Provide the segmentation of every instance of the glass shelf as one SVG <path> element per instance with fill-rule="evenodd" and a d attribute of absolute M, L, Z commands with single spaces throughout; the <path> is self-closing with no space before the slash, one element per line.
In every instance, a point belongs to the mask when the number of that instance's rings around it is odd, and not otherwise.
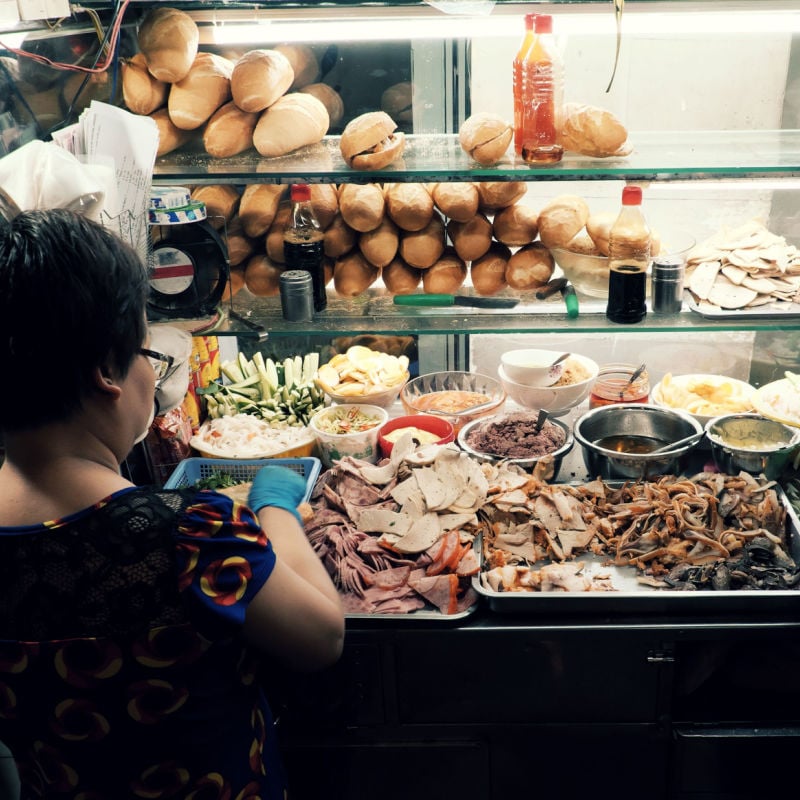
<path fill-rule="evenodd" d="M 653 181 L 781 177 L 800 176 L 800 130 L 760 130 L 756 131 L 672 131 L 632 133 L 630 139 L 635 150 L 627 157 L 601 159 L 567 154 L 560 164 L 532 167 L 508 155 L 494 167 L 482 167 L 471 160 L 460 146 L 456 135 L 409 135 L 402 159 L 379 171 L 353 170 L 346 165 L 339 151 L 339 137 L 327 137 L 321 142 L 278 158 L 263 158 L 253 149 L 232 158 L 215 159 L 202 152 L 174 152 L 157 159 L 153 182 L 229 183 L 280 182 L 302 179 L 308 182 L 329 183 L 476 181 L 601 180 Z"/>
<path fill-rule="evenodd" d="M 232 317 L 229 303 L 223 306 L 222 319 L 213 332 L 218 334 L 256 337 L 266 334 L 270 336 L 325 335 L 337 336 L 364 333 L 387 334 L 435 334 L 572 333 L 645 333 L 800 330 L 800 305 L 796 316 L 742 318 L 738 314 L 729 319 L 708 319 L 687 309 L 676 315 L 657 315 L 650 312 L 642 322 L 634 325 L 618 325 L 608 322 L 605 316 L 605 300 L 581 297 L 579 317 L 568 319 L 562 300 L 557 296 L 544 301 L 536 300 L 533 292 L 520 294 L 520 304 L 511 310 L 483 309 L 459 307 L 420 307 L 396 306 L 385 289 L 371 289 L 355 299 L 340 299 L 329 292 L 328 308 L 309 323 L 288 322 L 283 319 L 279 297 L 255 297 L 244 290 L 234 295 L 232 307 L 236 315 L 264 329 L 259 331 Z"/>

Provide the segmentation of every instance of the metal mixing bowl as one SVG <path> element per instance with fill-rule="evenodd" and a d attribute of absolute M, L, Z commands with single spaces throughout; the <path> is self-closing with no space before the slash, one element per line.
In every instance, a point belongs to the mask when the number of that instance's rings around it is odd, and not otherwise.
<path fill-rule="evenodd" d="M 800 442 L 800 430 L 754 413 L 740 413 L 719 416 L 712 419 L 705 425 L 706 435 L 710 443 L 712 457 L 717 468 L 726 473 L 733 474 L 743 471 L 754 474 L 763 474 L 770 480 L 777 478 L 796 451 Z"/>
<path fill-rule="evenodd" d="M 582 448 L 584 462 L 590 477 L 637 479 L 663 474 L 679 473 L 681 458 L 694 447 L 703 436 L 703 426 L 690 415 L 682 411 L 666 409 L 646 404 L 631 403 L 609 405 L 593 409 L 581 416 L 574 425 L 573 433 Z M 665 454 L 624 452 L 600 446 L 598 442 L 614 437 L 644 437 L 662 446 L 682 440 L 691 435 L 693 440 Z"/>

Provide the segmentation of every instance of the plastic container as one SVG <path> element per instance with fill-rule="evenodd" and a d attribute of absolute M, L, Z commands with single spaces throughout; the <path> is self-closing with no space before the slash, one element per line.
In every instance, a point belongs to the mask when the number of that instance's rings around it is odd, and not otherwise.
<path fill-rule="evenodd" d="M 630 379 L 638 368 L 638 365 L 622 363 L 610 363 L 602 366 L 592 387 L 589 396 L 589 407 L 594 408 L 613 404 L 628 403 L 648 403 L 650 388 L 649 377 L 646 368 L 632 383 Z"/>
<path fill-rule="evenodd" d="M 305 479 L 307 488 L 303 500 L 307 502 L 321 470 L 321 462 L 317 457 L 304 458 L 237 460 L 196 458 L 188 458 L 180 462 L 163 486 L 164 489 L 176 489 L 188 487 L 216 472 L 224 472 L 240 482 L 252 481 L 256 473 L 264 466 L 274 465 L 287 467 Z"/>
<path fill-rule="evenodd" d="M 525 34 L 518 51 L 513 61 L 513 82 L 514 136 L 514 146 L 516 155 L 522 156 L 523 128 L 523 67 L 525 58 L 534 41 L 534 24 L 535 14 L 526 14 L 524 18 L 525 26 Z"/>
<path fill-rule="evenodd" d="M 313 287 L 313 306 L 315 311 L 322 311 L 327 307 L 327 300 L 323 262 L 324 258 L 324 233 L 314 211 L 311 201 L 310 188 L 307 184 L 291 184 L 290 196 L 292 209 L 283 237 L 285 265 L 287 270 L 305 270 L 311 274 Z"/>
<path fill-rule="evenodd" d="M 642 189 L 637 186 L 624 186 L 622 194 L 622 208 L 610 230 L 609 239 L 609 291 L 606 315 L 609 320 L 616 323 L 628 324 L 640 322 L 646 316 L 647 274 L 650 261 L 650 245 L 651 233 L 642 211 Z"/>
<path fill-rule="evenodd" d="M 388 413 L 383 407 L 363 404 L 343 404 L 328 407 L 320 410 L 310 419 L 309 426 L 317 440 L 320 457 L 324 466 L 332 467 L 336 461 L 346 456 L 373 463 L 379 460 L 379 447 L 378 442 L 380 430 L 388 420 Z M 374 422 L 368 428 L 348 433 L 335 433 L 326 429 L 325 419 L 352 412 L 360 417 L 366 416 Z"/>
<path fill-rule="evenodd" d="M 552 15 L 534 15 L 534 40 L 523 62 L 522 105 L 522 157 L 527 164 L 552 164 L 561 161 L 564 149 L 557 141 L 562 110 L 564 73 L 563 64 L 552 33 Z"/>

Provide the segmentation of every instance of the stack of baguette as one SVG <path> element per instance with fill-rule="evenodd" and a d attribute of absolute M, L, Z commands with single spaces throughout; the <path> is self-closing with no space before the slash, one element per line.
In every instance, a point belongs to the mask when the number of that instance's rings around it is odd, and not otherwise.
<path fill-rule="evenodd" d="M 122 64 L 122 93 L 126 107 L 133 113 L 152 116 L 159 130 L 159 157 L 199 137 L 207 153 L 216 158 L 230 157 L 253 147 L 264 157 L 277 157 L 322 140 L 334 119 L 339 121 L 344 113 L 341 98 L 331 87 L 318 83 L 319 65 L 312 49 L 304 45 L 280 45 L 270 49 L 254 49 L 232 58 L 198 50 L 199 31 L 193 19 L 180 9 L 160 7 L 149 10 L 138 31 L 139 52 Z"/>
<path fill-rule="evenodd" d="M 312 184 L 312 203 L 325 233 L 325 274 L 338 297 L 355 298 L 371 287 L 383 284 L 390 294 L 427 293 L 453 293 L 470 284 L 477 295 L 492 296 L 504 290 L 533 291 L 548 283 L 556 266 L 550 249 L 556 246 L 601 253 L 608 227 L 604 215 L 591 215 L 587 204 L 580 196 L 560 195 L 537 211 L 523 201 L 527 186 L 522 182 L 453 183 Z M 285 185 L 254 184 L 238 189 L 229 185 L 203 186 L 193 191 L 193 199 L 205 201 L 212 222 L 226 227 L 232 275 L 231 292 L 244 286 L 256 296 L 276 296 L 279 292 L 279 277 L 284 268 L 283 232 L 290 209 Z"/>

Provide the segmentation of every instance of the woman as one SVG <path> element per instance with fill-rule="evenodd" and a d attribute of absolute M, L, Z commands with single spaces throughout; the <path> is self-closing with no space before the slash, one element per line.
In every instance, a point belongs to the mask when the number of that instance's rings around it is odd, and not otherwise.
<path fill-rule="evenodd" d="M 67 210 L 22 213 L 0 232 L 0 363 L 8 385 L 0 398 L 0 422 L 5 442 L 5 459 L 0 472 L 0 740 L 10 748 L 19 768 L 22 798 L 120 799 L 125 798 L 282 798 L 285 789 L 269 710 L 255 678 L 258 658 L 275 658 L 301 670 L 325 667 L 340 657 L 343 640 L 343 616 L 336 589 L 305 538 L 296 509 L 306 485 L 292 470 L 270 465 L 256 474 L 248 508 L 212 491 L 139 489 L 121 476 L 119 466 L 149 423 L 157 377 L 164 374 L 168 360 L 149 349 L 145 313 L 148 277 L 135 253 L 105 229 Z"/>

